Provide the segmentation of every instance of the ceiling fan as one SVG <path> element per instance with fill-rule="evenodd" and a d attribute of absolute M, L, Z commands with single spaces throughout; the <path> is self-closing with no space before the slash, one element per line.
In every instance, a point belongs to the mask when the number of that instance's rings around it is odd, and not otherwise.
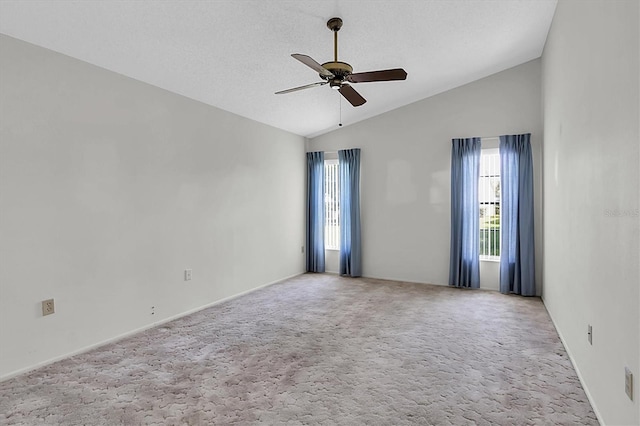
<path fill-rule="evenodd" d="M 377 82 L 382 81 L 405 80 L 407 76 L 406 71 L 401 68 L 357 73 L 352 73 L 353 67 L 347 63 L 338 61 L 338 39 L 337 35 L 343 23 L 342 18 L 334 17 L 327 22 L 327 26 L 334 34 L 334 61 L 320 64 L 309 56 L 301 54 L 292 54 L 291 56 L 319 73 L 320 77 L 323 81 L 289 89 L 277 92 L 275 94 L 284 94 L 323 85 L 329 84 L 331 88 L 339 91 L 341 95 L 355 107 L 363 105 L 366 101 L 349 83 Z"/>

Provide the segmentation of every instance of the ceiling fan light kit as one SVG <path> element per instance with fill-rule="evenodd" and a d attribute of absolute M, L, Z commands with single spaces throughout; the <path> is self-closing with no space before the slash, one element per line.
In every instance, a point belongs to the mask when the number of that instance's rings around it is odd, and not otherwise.
<path fill-rule="evenodd" d="M 345 62 L 338 61 L 338 33 L 343 23 L 342 19 L 338 17 L 333 17 L 327 22 L 327 26 L 334 34 L 334 60 L 320 64 L 309 56 L 301 54 L 292 54 L 291 56 L 316 71 L 323 81 L 276 92 L 276 94 L 284 94 L 306 89 L 327 84 L 333 89 L 339 91 L 341 95 L 355 107 L 362 105 L 367 101 L 348 83 L 357 83 L 402 80 L 406 80 L 407 74 L 402 68 L 358 73 L 353 74 L 353 69 L 351 65 Z"/>

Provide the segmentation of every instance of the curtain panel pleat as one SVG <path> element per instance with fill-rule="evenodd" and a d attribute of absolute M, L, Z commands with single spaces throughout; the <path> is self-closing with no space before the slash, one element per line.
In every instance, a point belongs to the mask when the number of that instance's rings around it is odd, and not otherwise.
<path fill-rule="evenodd" d="M 308 272 L 325 272 L 324 220 L 325 215 L 324 196 L 325 191 L 324 172 L 324 152 L 307 152 L 307 222 L 306 243 L 307 247 L 306 260 L 306 268 Z"/>
<path fill-rule="evenodd" d="M 479 210 L 478 189 L 481 147 L 481 138 L 476 138 L 452 139 L 451 172 L 451 231 L 449 285 L 459 287 L 479 288 L 480 284 L 479 259 Z"/>
<path fill-rule="evenodd" d="M 536 296 L 535 281 L 534 222 L 533 162 L 530 141 L 530 134 L 500 136 L 501 190 L 501 245 L 500 268 L 500 292 L 505 293 L 513 293 L 525 296 Z"/>
<path fill-rule="evenodd" d="M 340 198 L 340 274 L 345 276 L 358 277 L 362 276 L 361 247 L 360 206 L 360 149 L 338 150 L 339 164 Z"/>

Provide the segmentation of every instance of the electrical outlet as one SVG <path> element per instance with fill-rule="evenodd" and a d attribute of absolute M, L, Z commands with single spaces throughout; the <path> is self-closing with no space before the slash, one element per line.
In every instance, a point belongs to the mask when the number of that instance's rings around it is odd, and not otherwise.
<path fill-rule="evenodd" d="M 633 375 L 631 371 L 628 367 L 625 367 L 625 392 L 628 396 L 630 400 L 633 400 Z"/>
<path fill-rule="evenodd" d="M 43 316 L 50 315 L 55 313 L 55 308 L 54 299 L 50 299 L 42 301 L 42 314 Z"/>
<path fill-rule="evenodd" d="M 185 269 L 184 274 L 184 281 L 188 281 L 192 280 L 192 269 Z"/>
<path fill-rule="evenodd" d="M 587 335 L 589 344 L 592 345 L 592 337 L 593 335 L 592 330 L 592 326 L 590 325 L 588 325 L 588 330 Z"/>

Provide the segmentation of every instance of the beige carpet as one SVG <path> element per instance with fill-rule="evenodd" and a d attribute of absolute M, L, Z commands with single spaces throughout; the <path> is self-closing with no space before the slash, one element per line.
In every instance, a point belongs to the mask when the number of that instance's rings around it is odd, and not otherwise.
<path fill-rule="evenodd" d="M 103 425 L 176 424 L 361 425 L 455 425 L 598 424 L 563 347 L 540 300 L 496 293 L 368 279 L 348 279 L 335 276 L 307 274 L 269 287 L 109 345 L 0 383 L 0 424 Z"/>

